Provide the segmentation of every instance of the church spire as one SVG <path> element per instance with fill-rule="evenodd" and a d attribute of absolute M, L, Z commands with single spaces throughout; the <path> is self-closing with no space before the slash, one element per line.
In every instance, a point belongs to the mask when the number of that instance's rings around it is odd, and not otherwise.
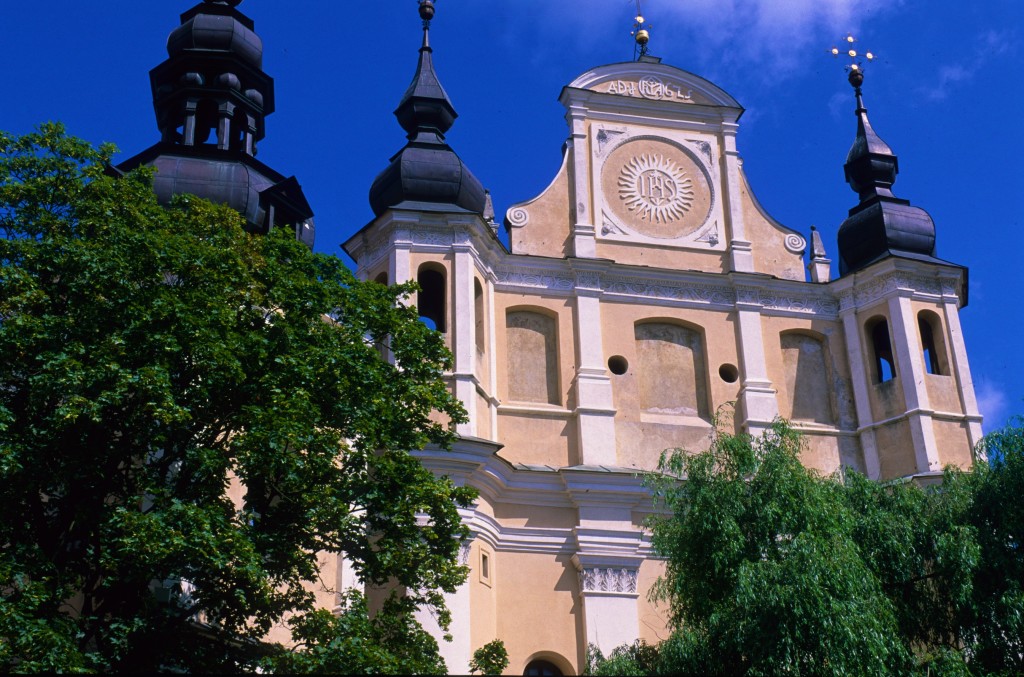
<path fill-rule="evenodd" d="M 849 67 L 849 83 L 854 88 L 857 107 L 855 113 L 858 121 L 857 134 L 844 166 L 846 180 L 860 198 L 859 204 L 849 211 L 849 216 L 840 227 L 838 239 L 841 276 L 851 273 L 889 256 L 935 261 L 935 228 L 931 217 L 926 211 L 894 196 L 891 189 L 899 171 L 897 157 L 889 146 L 875 132 L 868 118 L 862 91 L 864 71 L 857 63 Z M 857 53 L 851 50 L 849 55 L 855 58 Z"/>
<path fill-rule="evenodd" d="M 873 196 L 882 196 L 893 197 L 890 187 L 894 184 L 898 170 L 898 159 L 889 146 L 876 134 L 869 121 L 866 108 L 863 101 L 862 86 L 864 79 L 863 71 L 859 68 L 850 70 L 848 79 L 855 92 L 857 107 L 855 113 L 858 120 L 858 128 L 855 140 L 848 154 L 845 169 L 847 181 L 863 200 L 869 199 Z"/>
<path fill-rule="evenodd" d="M 411 139 L 420 134 L 438 134 L 443 141 L 443 135 L 452 127 L 457 114 L 435 71 L 432 58 L 433 50 L 429 43 L 430 23 L 435 13 L 435 9 L 432 0 L 423 0 L 420 4 L 420 15 L 423 20 L 423 42 L 419 51 L 420 55 L 415 75 L 395 112 L 396 117 Z"/>
<path fill-rule="evenodd" d="M 429 38 L 430 25 L 435 13 L 433 0 L 420 0 L 419 13 L 423 23 L 423 40 L 414 77 L 395 111 L 396 118 L 407 134 L 408 144 L 392 158 L 390 164 L 375 180 L 370 190 L 370 202 L 375 215 L 379 216 L 390 208 L 405 204 L 417 209 L 430 207 L 442 210 L 467 211 L 483 215 L 486 205 L 486 194 L 480 183 L 446 142 L 445 135 L 454 123 L 457 114 L 434 69 L 433 52 Z"/>

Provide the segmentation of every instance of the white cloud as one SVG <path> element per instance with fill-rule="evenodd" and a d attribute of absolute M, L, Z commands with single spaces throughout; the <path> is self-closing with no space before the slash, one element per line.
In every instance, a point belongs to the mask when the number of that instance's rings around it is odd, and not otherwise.
<path fill-rule="evenodd" d="M 960 62 L 941 66 L 938 70 L 935 83 L 928 87 L 922 88 L 921 93 L 930 101 L 940 101 L 946 99 L 957 86 L 968 82 L 993 59 L 1015 51 L 1017 45 L 1016 32 L 1008 29 L 1003 31 L 990 30 L 977 37 L 974 42 L 973 49 L 967 58 Z"/>
<path fill-rule="evenodd" d="M 828 109 L 832 118 L 836 120 L 843 119 L 850 114 L 850 94 L 848 89 L 834 93 L 830 98 L 828 104 Z"/>
<path fill-rule="evenodd" d="M 976 388 L 976 393 L 979 409 L 984 418 L 984 429 L 989 432 L 1004 425 L 1004 418 L 1007 412 L 1007 397 L 1005 392 L 996 385 L 989 381 L 983 381 Z"/>
<path fill-rule="evenodd" d="M 766 78 L 775 78 L 806 66 L 808 50 L 813 50 L 822 54 L 848 32 L 856 32 L 861 23 L 899 6 L 901 0 L 642 0 L 642 9 L 652 25 L 652 49 L 661 55 L 670 49 L 682 51 L 703 61 L 702 66 L 716 64 L 727 69 L 756 67 L 763 69 Z M 635 10 L 635 0 L 533 0 L 532 4 L 562 31 L 582 23 L 586 29 L 622 24 Z M 678 36 L 672 45 L 658 39 L 670 35 Z M 700 50 L 690 50 L 688 44 L 700 44 Z"/>

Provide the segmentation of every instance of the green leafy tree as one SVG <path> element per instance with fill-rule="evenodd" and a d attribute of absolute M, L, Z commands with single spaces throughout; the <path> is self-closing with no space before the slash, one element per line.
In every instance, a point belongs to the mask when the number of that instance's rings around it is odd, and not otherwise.
<path fill-rule="evenodd" d="M 913 482 L 878 483 L 852 472 L 843 477 L 823 477 L 799 463 L 800 437 L 783 422 L 777 422 L 762 439 L 717 432 L 708 452 L 689 456 L 678 450 L 663 458 L 662 467 L 669 475 L 654 481 L 670 514 L 653 522 L 654 546 L 667 560 L 666 573 L 655 592 L 669 604 L 673 636 L 658 647 L 656 660 L 638 661 L 620 646 L 618 672 L 704 674 L 846 674 L 1011 675 L 1024 671 L 1024 551 L 1024 516 L 1019 499 L 1024 491 L 1024 430 L 1019 422 L 985 438 L 984 448 L 993 460 L 966 471 L 948 468 L 941 484 L 924 488 Z"/>
<path fill-rule="evenodd" d="M 953 476 L 952 480 L 958 483 L 957 490 L 967 495 L 963 511 L 964 521 L 975 530 L 979 550 L 977 567 L 970 592 L 969 611 L 963 618 L 963 628 L 960 637 L 980 671 L 1002 674 L 1024 674 L 1024 502 L 1024 418 L 1015 417 L 1008 426 L 985 437 L 981 448 L 990 461 L 978 465 L 972 473 Z"/>
<path fill-rule="evenodd" d="M 343 671 L 396 671 L 443 664 L 410 615 L 416 606 L 432 606 L 446 622 L 442 593 L 453 590 L 466 576 L 456 559 L 459 539 L 466 537 L 457 512 L 473 494 L 425 470 L 407 450 L 451 443 L 454 434 L 440 420 L 464 421 L 464 411 L 441 379 L 451 360 L 439 334 L 425 328 L 405 301 L 413 287 L 359 283 L 336 257 L 313 254 L 284 229 L 260 238 L 246 233 L 238 213 L 191 197 L 178 197 L 168 209 L 157 204 L 146 170 L 115 179 L 105 172 L 113 148 L 95 149 L 50 123 L 23 137 L 0 135 L 0 511 L 0 666 L 7 670 L 204 671 L 274 667 L 274 655 L 288 668 L 314 667 L 260 642 L 274 623 L 290 616 L 302 652 L 335 640 L 378 646 L 316 654 Z M 333 621 L 312 610 L 319 552 L 347 553 L 362 580 L 397 591 L 371 621 L 362 601 L 348 597 L 348 613 Z M 394 354 L 394 365 L 381 358 L 382 343 Z"/>
<path fill-rule="evenodd" d="M 494 676 L 502 674 L 509 664 L 507 651 L 502 640 L 496 639 L 475 650 L 469 664 L 471 675 L 478 672 L 482 675 Z"/>
<path fill-rule="evenodd" d="M 977 532 L 968 518 L 971 497 L 969 488 L 961 482 L 962 473 L 950 468 L 941 486 L 922 487 L 912 482 L 878 483 L 852 472 L 841 487 L 843 501 L 855 518 L 851 537 L 868 569 L 878 583 L 893 609 L 900 641 L 916 654 L 916 662 L 927 670 L 930 662 L 941 659 L 947 667 L 953 659 L 964 660 L 964 629 L 970 615 L 972 590 L 977 577 L 980 553 L 977 543 Z"/>
<path fill-rule="evenodd" d="M 781 421 L 759 439 L 718 432 L 708 452 L 691 457 L 677 451 L 663 459 L 663 468 L 676 476 L 685 475 L 685 483 L 663 483 L 663 495 L 673 515 L 654 524 L 654 546 L 668 561 L 659 592 L 669 603 L 671 623 L 678 631 L 661 651 L 672 670 L 690 674 L 893 674 L 907 670 L 911 659 L 899 635 L 896 613 L 852 538 L 857 520 L 843 499 L 841 483 L 817 476 L 799 462 L 799 436 Z"/>
<path fill-rule="evenodd" d="M 383 609 L 371 618 L 365 597 L 350 590 L 345 596 L 342 613 L 336 615 L 324 609 L 315 610 L 298 617 L 292 624 L 292 636 L 297 645 L 291 650 L 279 649 L 262 662 L 269 671 L 302 674 L 353 674 L 446 675 L 446 667 L 439 655 L 436 640 L 413 619 L 413 603 L 408 597 L 393 597 L 385 601 Z"/>
<path fill-rule="evenodd" d="M 593 644 L 588 645 L 587 664 L 586 674 L 600 677 L 621 675 L 626 676 L 639 676 L 655 674 L 660 670 L 661 659 L 659 647 L 650 645 L 643 640 L 638 639 L 632 644 L 625 644 L 614 648 L 609 656 L 605 657 L 598 647 Z"/>

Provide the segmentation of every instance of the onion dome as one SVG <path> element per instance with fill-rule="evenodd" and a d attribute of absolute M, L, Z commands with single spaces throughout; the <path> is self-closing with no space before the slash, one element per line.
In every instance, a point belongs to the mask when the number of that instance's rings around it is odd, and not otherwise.
<path fill-rule="evenodd" d="M 155 167 L 154 188 L 161 203 L 168 203 L 174 195 L 188 193 L 232 207 L 244 216 L 250 231 L 266 232 L 275 227 L 295 228 L 296 237 L 312 247 L 314 234 L 313 213 L 295 177 L 287 177 L 255 159 L 257 143 L 265 137 L 265 117 L 274 111 L 274 82 L 262 69 L 263 46 L 251 20 L 235 8 L 242 0 L 205 0 L 180 16 L 181 25 L 170 34 L 167 44 L 169 58 L 150 72 L 156 117 L 163 141 L 118 166 L 122 172 L 144 164 Z"/>
<path fill-rule="evenodd" d="M 408 144 L 391 159 L 390 164 L 373 182 L 370 192 L 370 204 L 377 217 L 390 208 L 405 205 L 420 209 L 436 206 L 445 209 L 462 210 L 482 214 L 486 205 L 485 191 L 480 183 L 446 142 L 444 134 L 452 127 L 457 114 L 435 72 L 429 40 L 429 23 L 435 13 L 432 0 L 420 0 L 420 15 L 424 22 L 424 35 L 417 70 L 395 113 L 399 123 L 407 133 Z"/>
<path fill-rule="evenodd" d="M 167 44 L 169 58 L 150 73 L 158 125 L 165 141 L 193 145 L 206 143 L 214 133 L 220 146 L 240 148 L 251 155 L 255 155 L 255 144 L 265 136 L 265 118 L 274 111 L 274 82 L 262 69 L 263 43 L 255 32 L 253 21 L 235 8 L 241 0 L 207 0 L 181 15 L 181 25 L 170 34 Z"/>
<path fill-rule="evenodd" d="M 167 45 L 168 56 L 174 57 L 188 50 L 220 51 L 230 53 L 251 67 L 258 69 L 262 69 L 263 43 L 253 30 L 253 22 L 234 8 L 241 1 L 207 0 L 203 4 L 182 15 L 182 25 L 170 34 Z"/>
<path fill-rule="evenodd" d="M 890 148 L 874 131 L 868 118 L 861 91 L 864 75 L 858 67 L 850 70 L 849 80 L 856 92 L 858 127 L 857 136 L 847 158 L 845 169 L 846 180 L 860 198 L 860 203 L 849 211 L 849 216 L 840 227 L 838 239 L 841 275 L 857 271 L 878 260 L 890 255 L 922 260 L 939 261 L 935 256 L 935 227 L 932 219 L 926 211 L 894 196 L 891 190 L 899 170 L 897 157 Z"/>

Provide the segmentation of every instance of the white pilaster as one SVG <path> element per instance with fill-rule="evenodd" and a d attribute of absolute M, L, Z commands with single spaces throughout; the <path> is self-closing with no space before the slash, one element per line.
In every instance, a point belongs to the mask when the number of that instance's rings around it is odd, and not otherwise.
<path fill-rule="evenodd" d="M 570 168 L 572 178 L 571 183 L 570 202 L 575 217 L 573 233 L 573 255 L 579 258 L 596 258 L 596 232 L 593 216 L 589 214 L 590 192 L 589 188 L 590 176 L 590 160 L 586 134 L 586 121 L 587 111 L 585 107 L 577 105 L 570 105 L 567 115 L 571 136 L 569 142 L 572 161 Z"/>
<path fill-rule="evenodd" d="M 745 429 L 752 435 L 760 435 L 767 429 L 779 414 L 776 392 L 768 376 L 765 355 L 761 313 L 761 307 L 756 289 L 737 287 L 737 327 L 742 379 L 740 398 L 743 411 Z"/>
<path fill-rule="evenodd" d="M 412 242 L 408 230 L 398 230 L 393 234 L 393 246 L 390 252 L 388 262 L 388 273 L 390 284 L 401 284 L 409 281 L 414 276 L 411 267 L 410 253 Z"/>
<path fill-rule="evenodd" d="M 444 593 L 445 605 L 451 613 L 451 621 L 448 631 L 452 641 L 447 641 L 444 637 L 445 633 L 441 628 L 433 614 L 424 610 L 418 610 L 415 615 L 425 630 L 437 640 L 440 654 L 444 660 L 449 674 L 469 674 L 469 662 L 472 656 L 471 635 L 472 624 L 471 619 L 470 585 L 468 578 L 466 582 L 459 586 L 454 593 Z M 460 548 L 459 565 L 467 565 L 472 541 L 467 539 Z"/>
<path fill-rule="evenodd" d="M 613 565 L 589 566 L 580 565 L 579 569 L 585 633 L 588 645 L 594 643 L 606 657 L 615 647 L 625 644 L 631 644 L 640 637 L 637 586 L 638 568 Z"/>
<path fill-rule="evenodd" d="M 957 279 L 942 279 L 942 285 L 944 314 L 947 331 L 947 341 L 951 358 L 952 371 L 956 379 L 962 407 L 967 419 L 969 441 L 973 450 L 983 437 L 982 419 L 978 406 L 961 326 L 959 319 L 959 301 L 956 292 Z"/>
<path fill-rule="evenodd" d="M 742 204 L 742 182 L 740 174 L 741 162 L 736 144 L 736 136 L 739 126 L 734 122 L 723 122 L 724 164 L 724 200 L 730 228 L 730 250 L 732 270 L 738 272 L 754 272 L 752 245 L 746 233 Z"/>
<path fill-rule="evenodd" d="M 914 445 L 918 472 L 932 472 L 941 470 L 935 437 L 929 398 L 924 378 L 924 369 L 919 331 L 910 298 L 901 294 L 888 299 L 889 314 L 891 319 L 897 368 L 903 391 Z"/>
<path fill-rule="evenodd" d="M 452 278 L 454 303 L 451 314 L 451 324 L 450 331 L 454 356 L 454 367 L 455 393 L 468 412 L 469 422 L 457 425 L 456 432 L 461 435 L 475 436 L 477 431 L 476 388 L 473 375 L 475 364 L 475 341 L 474 337 L 475 321 L 475 310 L 473 280 L 473 272 L 474 266 L 467 234 L 459 233 L 461 241 L 453 245 L 454 255 Z"/>
<path fill-rule="evenodd" d="M 360 582 L 357 576 L 354 568 L 351 562 L 344 553 L 337 554 L 335 591 L 337 602 L 335 607 L 332 611 L 336 614 L 340 614 L 343 610 L 340 603 L 343 595 L 350 590 L 355 589 L 365 593 L 365 587 Z"/>
<path fill-rule="evenodd" d="M 605 504 L 600 503 L 600 497 L 576 493 L 573 500 L 579 505 L 579 526 L 575 530 L 578 552 L 571 558 L 579 576 L 580 592 L 584 615 L 584 626 L 587 642 L 595 645 L 606 655 L 617 646 L 634 642 L 639 637 L 638 574 L 643 559 L 639 556 L 640 534 L 631 527 L 629 503 L 612 500 Z"/>
<path fill-rule="evenodd" d="M 840 296 L 840 315 L 843 326 L 858 425 L 858 432 L 865 465 L 865 472 L 870 479 L 877 480 L 881 479 L 881 469 L 875 432 L 872 426 L 873 418 L 868 391 L 868 371 L 864 362 L 864 354 L 860 331 L 855 310 L 853 291 L 848 291 Z"/>
<path fill-rule="evenodd" d="M 576 316 L 577 371 L 575 376 L 576 408 L 581 460 L 583 464 L 598 465 L 617 465 L 614 418 L 615 414 L 611 382 L 604 365 L 603 335 L 601 321 L 600 294 L 600 278 L 597 272 L 577 269 L 576 302 Z"/>
<path fill-rule="evenodd" d="M 488 346 L 490 377 L 489 381 L 490 387 L 490 406 L 489 404 L 491 438 L 497 441 L 498 433 L 497 385 L 498 381 L 496 324 L 497 320 L 495 306 L 494 286 L 493 281 L 487 280 L 486 291 L 488 298 L 487 308 L 488 312 Z"/>

